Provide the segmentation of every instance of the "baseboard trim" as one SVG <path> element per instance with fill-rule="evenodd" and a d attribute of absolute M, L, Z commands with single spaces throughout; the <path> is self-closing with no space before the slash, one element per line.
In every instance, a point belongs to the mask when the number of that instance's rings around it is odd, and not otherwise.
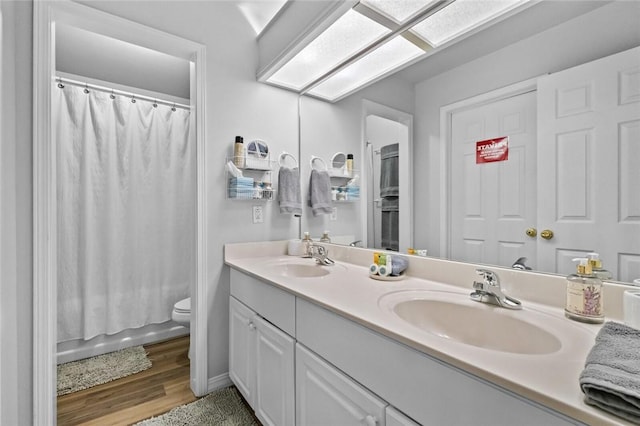
<path fill-rule="evenodd" d="M 233 383 L 229 377 L 229 373 L 225 373 L 208 379 L 208 393 L 212 392 L 219 389 L 226 387 L 231 386 Z"/>

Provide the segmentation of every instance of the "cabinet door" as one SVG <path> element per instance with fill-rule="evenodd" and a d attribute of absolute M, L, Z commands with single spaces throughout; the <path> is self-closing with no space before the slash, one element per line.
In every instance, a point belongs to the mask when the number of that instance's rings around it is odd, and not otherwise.
<path fill-rule="evenodd" d="M 294 425 L 295 417 L 294 349 L 295 340 L 258 316 L 255 321 L 256 329 L 256 382 L 255 403 L 254 407 L 256 415 L 263 425 L 281 426 Z"/>
<path fill-rule="evenodd" d="M 352 425 L 385 426 L 385 409 L 386 403 L 376 397 L 361 386 L 299 344 L 296 344 L 296 421 L 297 426 L 318 425 L 336 425 L 347 426 Z"/>
<path fill-rule="evenodd" d="M 256 337 L 254 319 L 256 315 L 253 311 L 232 297 L 230 297 L 229 324 L 229 374 L 230 378 L 250 405 L 254 407 L 255 369 Z"/>
<path fill-rule="evenodd" d="M 394 408 L 389 405 L 386 409 L 386 426 L 419 426 L 418 424 Z"/>

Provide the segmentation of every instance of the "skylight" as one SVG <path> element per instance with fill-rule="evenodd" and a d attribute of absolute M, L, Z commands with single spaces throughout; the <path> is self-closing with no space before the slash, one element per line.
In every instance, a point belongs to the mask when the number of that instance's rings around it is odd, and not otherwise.
<path fill-rule="evenodd" d="M 499 17 L 520 7 L 530 0 L 363 0 L 339 18 L 317 37 L 303 48 L 265 81 L 269 83 L 334 102 L 365 86 L 382 78 L 459 39 L 474 30 L 484 28 L 498 21 Z"/>

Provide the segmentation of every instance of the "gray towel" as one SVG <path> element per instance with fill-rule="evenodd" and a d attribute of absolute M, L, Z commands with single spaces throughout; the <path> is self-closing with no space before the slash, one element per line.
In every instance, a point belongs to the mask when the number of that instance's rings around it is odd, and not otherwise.
<path fill-rule="evenodd" d="M 278 200 L 280 208 L 280 213 L 286 213 L 293 214 L 296 216 L 301 216 L 302 212 L 302 208 L 300 191 L 299 168 L 289 168 L 284 166 L 279 168 L 278 179 Z"/>
<path fill-rule="evenodd" d="M 312 169 L 311 173 L 309 189 L 309 204 L 312 209 L 313 216 L 317 216 L 323 214 L 329 214 L 332 212 L 331 197 L 331 186 L 330 177 L 327 171 L 323 171 Z"/>
<path fill-rule="evenodd" d="M 380 197 L 395 197 L 399 196 L 399 144 L 386 145 L 381 148 L 380 191 Z"/>
<path fill-rule="evenodd" d="M 585 402 L 640 425 L 640 331 L 620 323 L 608 322 L 601 329 L 596 338 L 596 343 L 588 355 L 585 366 L 579 380 L 582 390 L 585 394 Z"/>

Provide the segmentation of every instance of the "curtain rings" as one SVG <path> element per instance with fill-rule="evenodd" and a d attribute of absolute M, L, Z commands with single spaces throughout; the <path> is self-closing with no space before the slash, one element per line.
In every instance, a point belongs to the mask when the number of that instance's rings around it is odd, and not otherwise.
<path fill-rule="evenodd" d="M 175 103 L 174 103 L 171 109 L 174 113 L 176 110 L 176 108 Z"/>
<path fill-rule="evenodd" d="M 157 100 L 154 100 L 152 105 L 153 105 L 154 108 L 157 108 L 158 107 Z"/>
<path fill-rule="evenodd" d="M 110 95 L 110 99 L 115 100 L 116 96 L 115 98 L 114 90 L 112 88 Z"/>
<path fill-rule="evenodd" d="M 85 84 L 85 87 L 83 91 L 86 95 L 87 94 L 89 93 L 88 84 Z"/>
<path fill-rule="evenodd" d="M 63 84 L 61 79 L 59 77 L 58 80 L 58 85 L 56 86 L 59 86 L 57 87 L 61 89 L 65 87 L 65 85 Z"/>
<path fill-rule="evenodd" d="M 135 95 L 132 95 L 131 101 L 132 103 L 136 103 Z"/>

